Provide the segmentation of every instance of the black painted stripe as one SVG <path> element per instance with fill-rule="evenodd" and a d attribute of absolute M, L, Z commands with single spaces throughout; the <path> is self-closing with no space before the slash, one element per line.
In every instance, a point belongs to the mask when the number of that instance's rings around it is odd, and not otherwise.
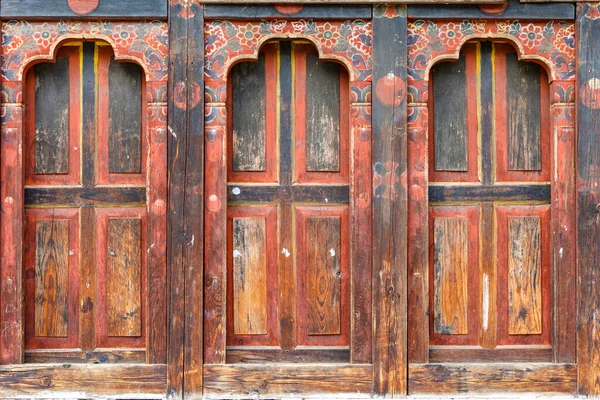
<path fill-rule="evenodd" d="M 485 84 L 493 81 L 492 59 L 493 45 L 491 42 L 481 42 L 480 47 L 480 80 L 483 84 L 480 85 L 481 116 L 481 124 L 480 128 L 481 134 L 481 152 L 483 180 L 483 184 L 492 184 L 493 175 L 493 125 L 494 109 L 493 94 L 493 85 Z"/>
<path fill-rule="evenodd" d="M 328 203 L 349 203 L 350 197 L 350 189 L 348 185 L 292 185 L 270 186 L 257 186 L 228 184 L 228 203 L 255 202 L 267 202 L 271 203 L 282 202 L 301 202 L 322 203 L 325 205 Z"/>
<path fill-rule="evenodd" d="M 205 18 L 227 19 L 229 20 L 242 19 L 269 18 L 273 17 L 282 18 L 291 18 L 295 19 L 299 18 L 340 19 L 371 19 L 371 5 L 305 5 L 297 13 L 289 14 L 281 14 L 273 5 L 237 5 L 215 4 L 206 4 L 204 14 Z"/>
<path fill-rule="evenodd" d="M 92 42 L 85 42 L 83 45 L 83 71 L 82 80 L 83 84 L 82 101 L 82 118 L 83 122 L 82 141 L 82 182 L 85 187 L 92 187 L 95 183 L 95 162 L 96 158 L 95 147 L 97 126 L 96 117 L 96 92 L 95 56 L 96 44 Z"/>
<path fill-rule="evenodd" d="M 516 186 L 508 185 L 464 186 L 429 186 L 429 202 L 435 202 L 466 201 L 474 201 L 478 202 L 489 201 L 551 201 L 551 184 L 544 185 L 526 185 Z"/>
<path fill-rule="evenodd" d="M 279 107 L 280 129 L 279 135 L 280 145 L 280 183 L 284 185 L 288 185 L 292 183 L 292 120 L 292 93 L 293 89 L 292 74 L 292 46 L 291 42 L 285 41 L 280 42 L 279 73 Z"/>
<path fill-rule="evenodd" d="M 110 204 L 126 205 L 146 203 L 146 187 L 102 187 L 88 188 L 84 187 L 58 188 L 44 188 L 25 188 L 25 206 L 36 205 L 50 206 L 54 205 L 71 206 Z"/>

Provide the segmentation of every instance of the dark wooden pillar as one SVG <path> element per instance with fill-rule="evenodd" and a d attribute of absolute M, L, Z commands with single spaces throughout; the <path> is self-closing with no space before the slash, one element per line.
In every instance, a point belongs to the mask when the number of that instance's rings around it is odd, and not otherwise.
<path fill-rule="evenodd" d="M 578 91 L 577 108 L 578 144 L 577 167 L 577 224 L 578 302 L 578 358 L 578 378 L 579 396 L 600 397 L 600 47 L 597 42 L 600 35 L 600 19 L 595 19 L 598 11 L 589 3 L 582 3 L 577 5 L 577 15 L 578 41 L 577 46 L 578 60 L 577 71 Z"/>
<path fill-rule="evenodd" d="M 167 382 L 169 398 L 200 398 L 202 394 L 202 332 L 203 232 L 204 121 L 203 70 L 203 8 L 197 4 L 174 0 L 170 2 L 169 16 L 170 36 L 170 56 L 168 119 L 168 156 L 169 208 L 167 250 L 169 286 L 169 325 Z"/>
<path fill-rule="evenodd" d="M 406 107 L 407 23 L 405 6 L 394 6 L 376 5 L 373 11 L 373 57 L 374 61 L 373 78 L 373 154 L 374 190 L 373 213 L 373 286 L 374 314 L 374 392 L 385 397 L 405 396 L 407 389 L 407 162 Z"/>

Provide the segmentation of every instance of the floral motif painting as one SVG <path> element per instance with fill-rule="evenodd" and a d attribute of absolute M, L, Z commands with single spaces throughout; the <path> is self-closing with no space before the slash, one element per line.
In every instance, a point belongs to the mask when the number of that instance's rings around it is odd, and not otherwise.
<path fill-rule="evenodd" d="M 2 22 L 2 45 L 3 49 L 1 74 L 3 78 L 9 81 L 21 80 L 24 67 L 30 62 L 36 59 L 50 59 L 53 55 L 53 49 L 63 40 L 70 39 L 93 38 L 109 42 L 119 58 L 134 60 L 147 67 L 147 72 L 151 81 L 166 81 L 168 73 L 167 57 L 168 53 L 168 31 L 167 24 L 159 21 L 145 22 L 88 22 L 76 21 L 40 22 L 14 21 Z"/>
<path fill-rule="evenodd" d="M 372 66 L 371 58 L 372 50 L 372 23 L 361 20 L 349 20 L 342 22 L 326 22 L 300 19 L 302 20 L 267 20 L 248 22 L 214 20 L 206 24 L 205 33 L 205 50 L 206 54 L 205 71 L 206 79 L 213 81 L 224 81 L 229 67 L 236 59 L 256 57 L 260 46 L 265 41 L 271 38 L 303 38 L 311 40 L 317 47 L 322 56 L 343 62 L 351 68 L 352 79 L 358 81 L 366 81 L 370 79 Z"/>

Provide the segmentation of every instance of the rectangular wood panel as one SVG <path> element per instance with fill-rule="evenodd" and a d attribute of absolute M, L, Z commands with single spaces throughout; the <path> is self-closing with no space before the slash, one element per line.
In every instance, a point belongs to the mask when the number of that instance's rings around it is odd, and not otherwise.
<path fill-rule="evenodd" d="M 142 331 L 141 300 L 141 277 L 142 273 L 141 246 L 141 218 L 108 218 L 107 261 L 107 336 L 140 336 Z"/>
<path fill-rule="evenodd" d="M 137 64 L 122 62 L 117 62 L 111 56 L 108 68 L 109 94 L 108 121 L 109 119 L 108 145 L 109 173 L 141 173 L 142 150 L 142 70 Z"/>
<path fill-rule="evenodd" d="M 266 231 L 265 218 L 259 217 L 233 218 L 233 262 L 234 334 L 267 334 L 267 277 L 266 273 L 267 265 Z"/>
<path fill-rule="evenodd" d="M 468 298 L 468 239 L 468 222 L 466 217 L 437 217 L 434 222 L 434 306 L 435 332 L 441 334 L 464 335 L 469 333 L 467 316 Z"/>
<path fill-rule="evenodd" d="M 245 62 L 235 65 L 231 70 L 232 104 L 233 149 L 232 160 L 234 171 L 265 171 L 266 167 L 266 96 L 265 55 L 261 52 L 257 62 Z"/>
<path fill-rule="evenodd" d="M 311 53 L 306 55 L 306 167 L 307 171 L 339 171 L 340 155 L 340 104 L 339 100 L 340 86 L 340 65 L 332 62 L 325 62 L 320 60 L 318 54 Z"/>
<path fill-rule="evenodd" d="M 45 63 L 34 66 L 35 78 L 35 174 L 68 174 L 69 166 L 69 120 L 70 90 L 69 57 L 58 57 L 55 63 Z"/>
<path fill-rule="evenodd" d="M 306 268 L 308 314 L 307 329 L 308 335 L 317 335 L 340 334 L 341 283 L 342 275 L 340 267 L 340 235 L 341 223 L 339 217 L 312 217 L 307 219 L 306 224 L 307 263 Z"/>
<path fill-rule="evenodd" d="M 468 171 L 468 154 L 467 105 L 466 94 L 467 88 L 466 59 L 462 54 L 457 62 L 446 62 L 435 66 L 432 71 L 433 82 L 434 120 L 433 128 L 434 140 L 434 163 L 436 171 Z"/>
<path fill-rule="evenodd" d="M 523 62 L 518 60 L 516 53 L 506 53 L 507 114 L 508 122 L 508 152 L 509 170 L 538 171 L 542 169 L 541 157 L 540 134 L 541 113 L 540 104 L 540 67 L 536 64 L 529 62 Z"/>
<path fill-rule="evenodd" d="M 68 302 L 69 252 L 69 220 L 39 220 L 36 225 L 36 267 L 35 274 L 36 278 L 35 287 L 35 336 L 43 336 L 66 337 L 68 324 Z"/>
<path fill-rule="evenodd" d="M 541 231 L 540 218 L 536 216 L 508 217 L 508 236 L 509 246 L 508 251 L 509 271 L 508 287 L 509 307 L 509 334 L 513 335 L 530 334 L 542 334 L 542 294 L 541 279 L 542 275 L 541 258 Z"/>

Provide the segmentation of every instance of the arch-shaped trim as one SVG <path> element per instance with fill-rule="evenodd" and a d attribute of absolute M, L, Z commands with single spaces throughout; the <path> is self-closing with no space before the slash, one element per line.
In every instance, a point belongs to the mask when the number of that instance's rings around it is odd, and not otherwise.
<path fill-rule="evenodd" d="M 206 28 L 206 54 L 205 75 L 207 81 L 225 81 L 230 68 L 234 63 L 244 59 L 257 59 L 260 48 L 266 41 L 286 39 L 307 40 L 314 44 L 318 51 L 320 59 L 340 62 L 347 68 L 352 81 L 370 81 L 372 72 L 372 24 L 361 20 L 338 22 L 327 22 L 307 20 L 285 21 L 281 20 L 249 22 L 229 21 L 220 20 L 207 23 Z"/>
<path fill-rule="evenodd" d="M 3 31 L 5 38 L 3 46 L 4 61 L 2 67 L 2 76 L 8 81 L 21 81 L 25 70 L 31 64 L 41 60 L 53 60 L 57 49 L 66 42 L 77 40 L 99 40 L 107 43 L 112 47 L 116 60 L 128 60 L 140 65 L 145 72 L 147 81 L 165 81 L 167 77 L 168 29 L 167 24 L 159 21 L 134 23 L 124 22 L 115 23 L 105 22 L 84 22 L 76 21 L 49 23 L 18 21 L 9 21 L 3 24 Z"/>

